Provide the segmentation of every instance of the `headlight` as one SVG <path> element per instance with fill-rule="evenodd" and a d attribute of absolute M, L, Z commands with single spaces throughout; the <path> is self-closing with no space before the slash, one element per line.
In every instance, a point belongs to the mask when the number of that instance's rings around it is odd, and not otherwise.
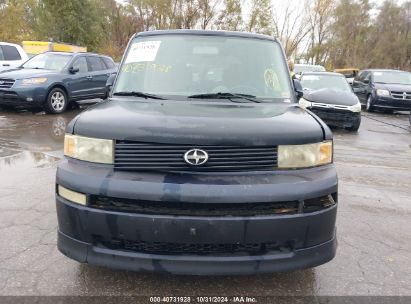
<path fill-rule="evenodd" d="M 312 106 L 311 102 L 310 102 L 303 98 L 300 98 L 299 103 L 299 105 L 303 108 L 308 108 Z"/>
<path fill-rule="evenodd" d="M 40 78 L 35 78 L 23 79 L 21 83 L 23 85 L 33 85 L 45 83 L 47 80 L 47 78 L 43 78 L 44 77 Z"/>
<path fill-rule="evenodd" d="M 376 92 L 377 95 L 382 96 L 390 96 L 390 92 L 387 90 L 381 89 L 377 89 Z"/>
<path fill-rule="evenodd" d="M 91 162 L 109 164 L 113 164 L 113 146 L 114 148 L 113 140 L 102 139 L 92 138 L 74 135 L 66 134 L 64 141 L 64 155 L 70 157 L 81 160 Z"/>
<path fill-rule="evenodd" d="M 361 108 L 361 104 L 359 101 L 358 103 L 352 106 L 349 106 L 348 109 L 349 110 L 352 112 L 361 112 L 362 106 Z"/>
<path fill-rule="evenodd" d="M 328 164 L 332 162 L 333 154 L 333 150 L 332 141 L 323 141 L 325 142 L 311 144 L 299 145 L 282 145 L 278 146 L 278 167 L 283 169 L 288 168 L 305 168 L 318 166 Z"/>

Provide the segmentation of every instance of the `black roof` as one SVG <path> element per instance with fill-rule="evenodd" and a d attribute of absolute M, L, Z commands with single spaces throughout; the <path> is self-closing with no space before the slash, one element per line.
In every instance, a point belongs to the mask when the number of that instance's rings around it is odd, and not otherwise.
<path fill-rule="evenodd" d="M 160 30 L 140 32 L 135 34 L 135 36 L 142 37 L 146 36 L 167 35 L 188 35 L 211 36 L 216 36 L 235 37 L 250 38 L 267 40 L 274 41 L 278 41 L 273 37 L 269 36 L 260 34 L 246 32 L 232 31 L 221 31 L 201 30 L 179 29 L 177 30 Z"/>

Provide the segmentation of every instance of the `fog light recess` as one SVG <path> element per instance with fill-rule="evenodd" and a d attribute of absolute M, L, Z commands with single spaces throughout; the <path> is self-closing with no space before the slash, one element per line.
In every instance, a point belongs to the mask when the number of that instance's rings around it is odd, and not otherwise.
<path fill-rule="evenodd" d="M 82 205 L 86 205 L 87 200 L 87 196 L 84 194 L 73 191 L 66 188 L 60 185 L 58 185 L 58 195 L 71 202 L 73 202 Z"/>

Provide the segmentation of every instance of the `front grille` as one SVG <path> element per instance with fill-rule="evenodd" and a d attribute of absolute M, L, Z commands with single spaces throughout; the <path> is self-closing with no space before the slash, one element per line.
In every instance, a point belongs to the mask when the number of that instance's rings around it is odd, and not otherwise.
<path fill-rule="evenodd" d="M 236 254 L 259 255 L 275 251 L 283 253 L 290 252 L 293 250 L 293 246 L 292 242 L 278 243 L 197 243 L 182 243 L 160 242 L 149 242 L 119 239 L 106 240 L 99 237 L 95 237 L 95 245 L 104 247 L 115 250 L 123 250 L 144 253 L 168 255 L 166 254 L 181 255 L 205 255 L 216 254 L 220 255 L 229 254 L 231 255 Z"/>
<path fill-rule="evenodd" d="M 3 104 L 13 104 L 19 101 L 20 101 L 20 99 L 16 92 L 4 91 L 0 90 L 0 102 Z"/>
<path fill-rule="evenodd" d="M 310 108 L 308 109 L 319 117 L 324 120 L 341 121 L 350 121 L 354 119 L 355 117 L 355 113 L 345 110 L 330 109 L 314 108 Z"/>
<path fill-rule="evenodd" d="M 15 81 L 16 80 L 4 78 L 0 78 L 0 88 L 7 89 L 11 88 L 14 85 Z"/>
<path fill-rule="evenodd" d="M 128 199 L 114 198 L 99 196 L 92 196 L 90 200 L 90 207 L 110 211 L 132 213 L 158 215 L 187 216 L 227 217 L 238 216 L 248 217 L 257 216 L 266 216 L 305 213 L 317 212 L 332 206 L 337 202 L 336 194 L 334 194 L 302 201 L 251 203 L 202 203 L 149 201 Z"/>
<path fill-rule="evenodd" d="M 246 147 L 240 146 L 224 146 L 184 145 L 145 143 L 126 141 L 117 141 L 115 149 L 115 161 L 114 165 L 116 170 L 141 171 L 218 171 L 239 171 L 262 170 L 272 170 L 277 168 L 277 146 L 250 146 Z M 188 151 L 195 148 L 201 149 L 207 152 L 209 157 L 207 163 L 201 166 L 191 166 L 184 161 L 184 154 Z"/>
<path fill-rule="evenodd" d="M 391 91 L 391 96 L 396 99 L 407 100 L 411 100 L 411 92 L 395 91 Z"/>

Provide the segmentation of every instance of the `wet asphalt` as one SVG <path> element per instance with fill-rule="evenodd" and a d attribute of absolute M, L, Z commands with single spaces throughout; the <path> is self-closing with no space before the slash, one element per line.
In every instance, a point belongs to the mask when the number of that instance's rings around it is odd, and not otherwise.
<path fill-rule="evenodd" d="M 360 133 L 351 133 L 341 130 L 334 130 L 335 142 L 335 157 L 340 182 L 337 226 L 339 245 L 335 259 L 320 267 L 292 272 L 253 276 L 195 277 L 119 271 L 80 264 L 65 257 L 56 249 L 56 235 L 57 225 L 54 198 L 54 188 L 56 164 L 62 155 L 62 143 L 66 124 L 81 110 L 72 110 L 63 115 L 48 115 L 36 113 L 0 110 L 0 295 L 135 295 L 156 296 L 169 295 L 192 296 L 198 295 L 219 296 L 243 296 L 372 295 L 411 295 L 411 129 L 407 114 L 364 113 Z"/>

